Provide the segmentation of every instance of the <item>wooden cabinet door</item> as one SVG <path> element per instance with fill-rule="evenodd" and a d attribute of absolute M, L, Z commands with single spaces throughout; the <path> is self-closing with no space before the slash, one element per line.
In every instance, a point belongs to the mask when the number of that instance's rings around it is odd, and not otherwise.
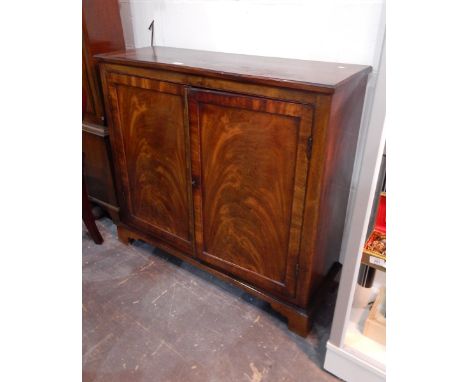
<path fill-rule="evenodd" d="M 193 193 L 195 214 L 196 255 L 203 261 L 265 290 L 291 297 L 295 295 L 297 264 L 301 233 L 307 173 L 313 121 L 313 107 L 305 105 L 261 98 L 200 90 L 191 90 L 189 94 L 189 110 L 192 168 L 192 178 L 195 184 Z"/>
<path fill-rule="evenodd" d="M 180 85 L 136 77 L 117 74 L 112 72 L 107 74 L 108 94 L 113 119 L 110 133 L 114 152 L 121 210 L 121 218 L 124 223 L 140 228 L 174 245 L 186 253 L 193 253 L 193 227 L 192 220 L 188 157 L 185 150 L 188 146 L 188 125 L 186 119 L 185 87 Z"/>

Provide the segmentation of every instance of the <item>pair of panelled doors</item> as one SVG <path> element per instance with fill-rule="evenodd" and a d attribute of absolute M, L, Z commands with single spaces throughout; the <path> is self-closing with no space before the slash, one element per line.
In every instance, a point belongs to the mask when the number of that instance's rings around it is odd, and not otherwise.
<path fill-rule="evenodd" d="M 107 73 L 108 98 L 113 117 L 111 134 L 122 222 L 142 230 L 162 240 L 185 254 L 269 292 L 291 297 L 295 295 L 298 260 L 313 122 L 313 108 L 309 105 L 238 94 L 198 89 L 178 84 L 119 74 Z"/>

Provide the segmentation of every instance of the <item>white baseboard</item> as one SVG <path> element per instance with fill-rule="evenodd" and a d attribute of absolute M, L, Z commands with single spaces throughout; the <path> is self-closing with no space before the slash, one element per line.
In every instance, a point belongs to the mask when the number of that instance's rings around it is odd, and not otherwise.
<path fill-rule="evenodd" d="M 361 359 L 347 351 L 334 345 L 327 341 L 327 349 L 324 367 L 327 371 L 348 382 L 384 382 L 386 379 L 386 373 L 367 362 Z"/>

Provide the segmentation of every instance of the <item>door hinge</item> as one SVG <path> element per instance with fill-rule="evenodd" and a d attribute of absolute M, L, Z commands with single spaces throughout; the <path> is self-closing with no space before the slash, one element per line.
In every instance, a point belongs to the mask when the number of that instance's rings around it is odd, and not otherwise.
<path fill-rule="evenodd" d="M 296 278 L 298 276 L 299 272 L 299 263 L 296 263 L 295 272 Z"/>
<path fill-rule="evenodd" d="M 313 141 L 312 136 L 309 136 L 307 142 L 307 147 L 306 151 L 307 159 L 309 160 L 311 159 L 312 149 L 312 143 Z"/>

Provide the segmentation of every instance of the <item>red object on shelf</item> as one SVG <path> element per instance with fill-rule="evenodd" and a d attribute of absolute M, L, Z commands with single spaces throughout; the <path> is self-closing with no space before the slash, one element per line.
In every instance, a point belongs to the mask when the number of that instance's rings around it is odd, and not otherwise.
<path fill-rule="evenodd" d="M 364 249 L 364 255 L 368 256 L 369 260 L 372 264 L 381 266 L 385 267 L 386 259 L 386 193 L 381 193 L 379 201 L 377 216 L 375 225 L 374 229 L 365 244 Z"/>
<path fill-rule="evenodd" d="M 381 193 L 379 203 L 376 221 L 374 230 L 380 232 L 386 233 L 386 193 Z"/>

